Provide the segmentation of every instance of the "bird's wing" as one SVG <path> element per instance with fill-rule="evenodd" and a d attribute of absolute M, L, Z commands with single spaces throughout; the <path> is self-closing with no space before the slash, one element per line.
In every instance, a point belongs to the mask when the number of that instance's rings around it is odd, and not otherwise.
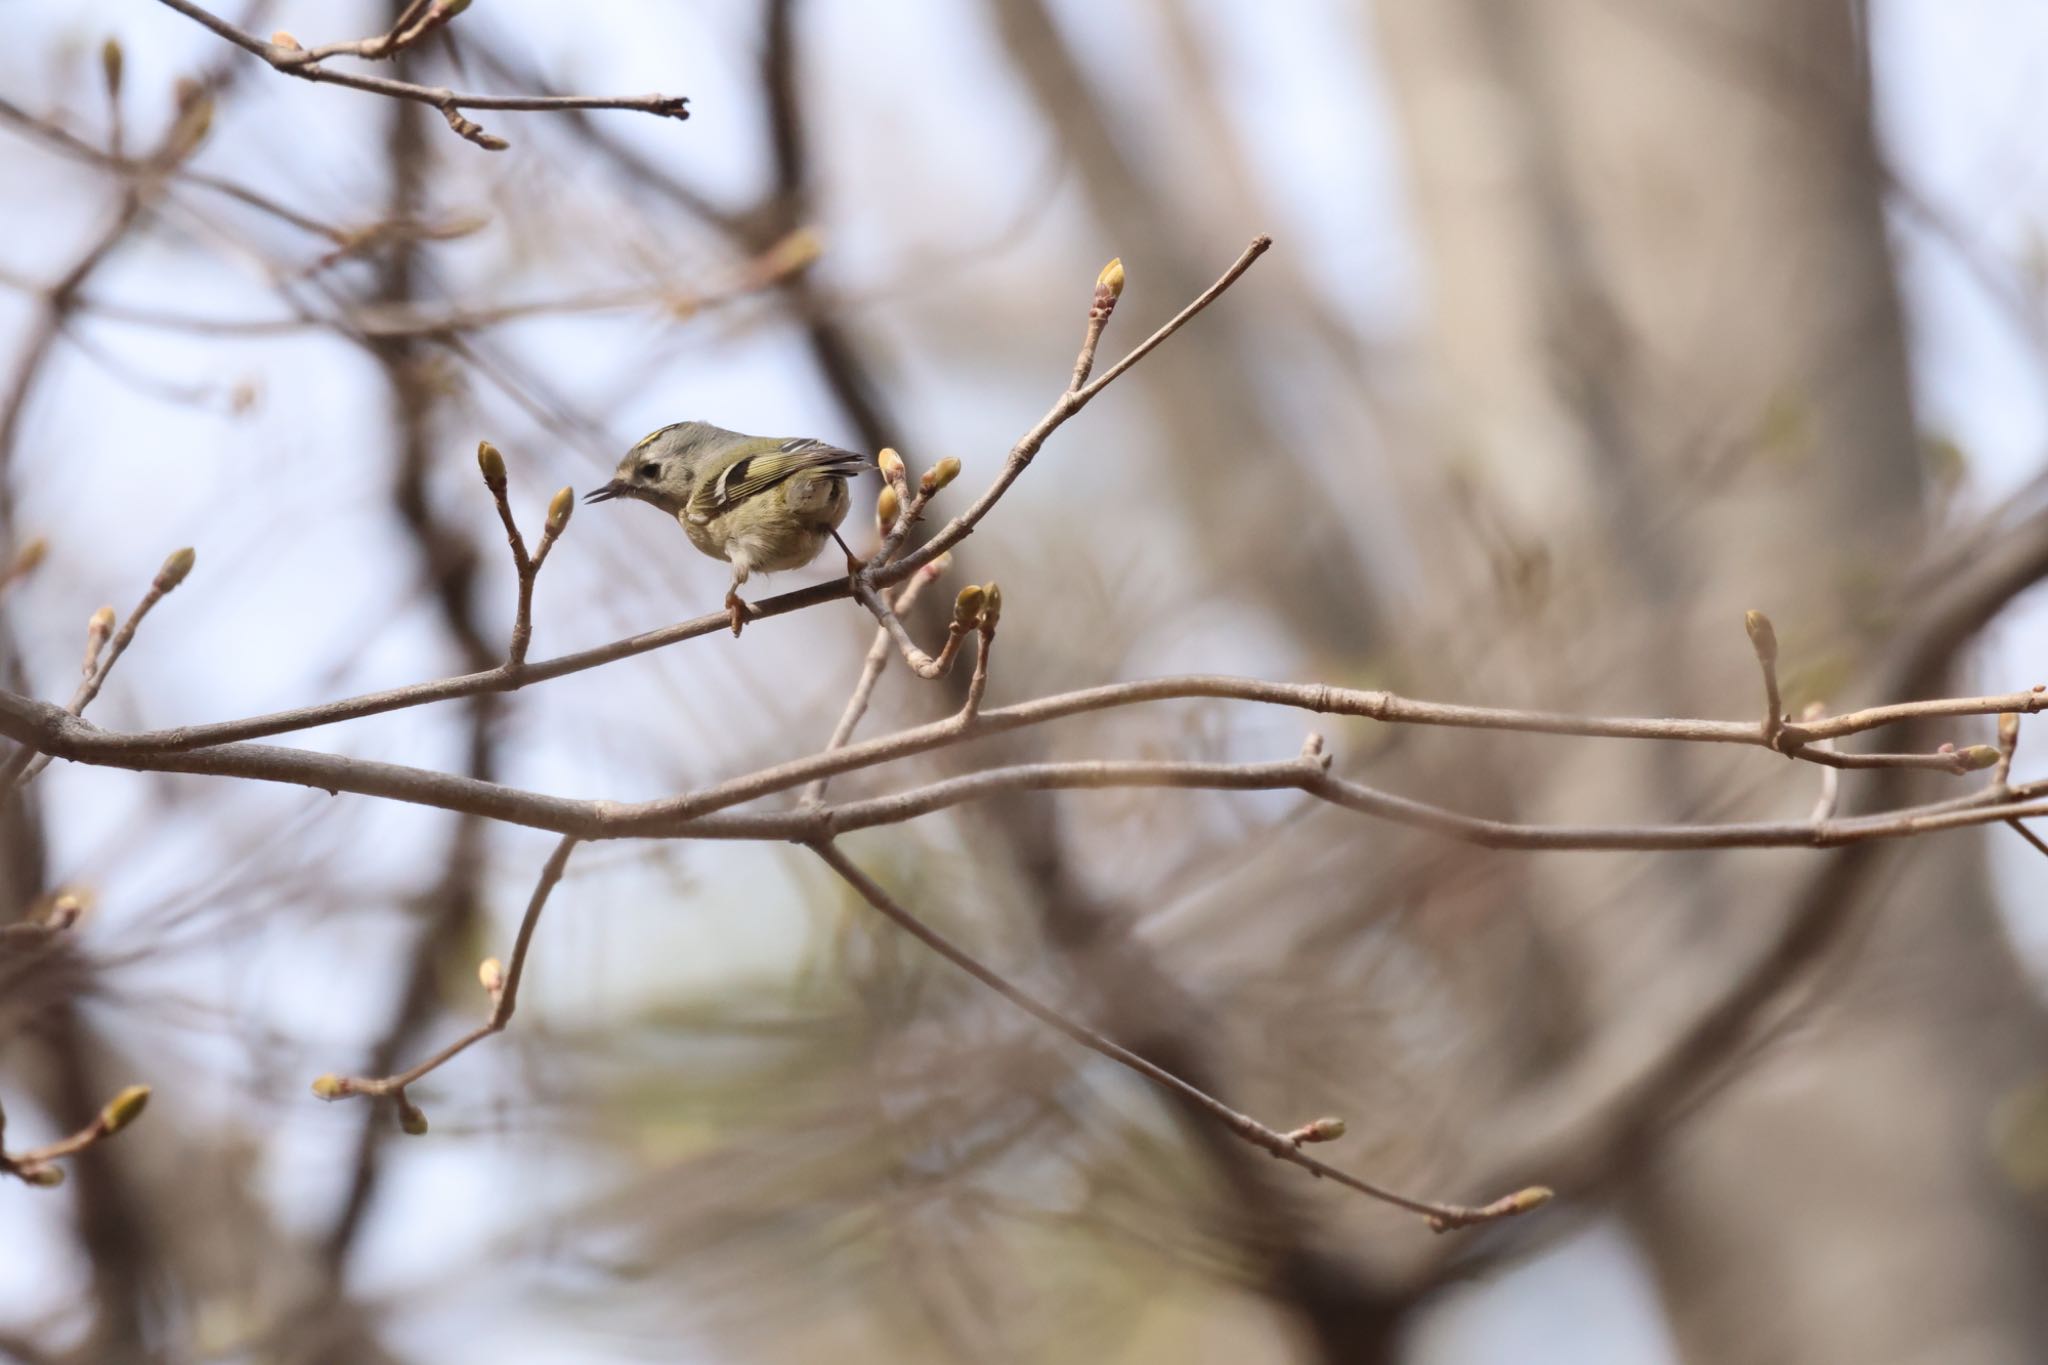
<path fill-rule="evenodd" d="M 739 458 L 726 467 L 719 477 L 699 486 L 692 496 L 690 512 L 701 520 L 720 514 L 796 474 L 813 471 L 847 479 L 875 466 L 868 457 L 811 439 L 781 440 L 762 438 L 743 444 Z"/>

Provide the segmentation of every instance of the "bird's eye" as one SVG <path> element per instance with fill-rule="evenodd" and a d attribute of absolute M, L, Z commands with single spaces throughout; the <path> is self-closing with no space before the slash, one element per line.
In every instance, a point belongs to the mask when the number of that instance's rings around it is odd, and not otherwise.
<path fill-rule="evenodd" d="M 635 473 L 640 480 L 652 482 L 660 476 L 660 467 L 658 463 L 649 461 L 641 464 Z"/>

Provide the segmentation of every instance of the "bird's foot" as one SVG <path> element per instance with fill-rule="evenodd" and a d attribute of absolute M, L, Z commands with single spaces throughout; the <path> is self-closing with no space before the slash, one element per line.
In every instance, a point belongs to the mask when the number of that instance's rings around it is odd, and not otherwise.
<path fill-rule="evenodd" d="M 753 616 L 752 610 L 734 591 L 729 591 L 725 601 L 732 633 L 736 639 L 740 636 L 745 622 Z"/>
<path fill-rule="evenodd" d="M 866 567 L 866 560 L 860 559 L 834 527 L 831 531 L 832 537 L 845 554 L 848 578 L 857 577 Z"/>

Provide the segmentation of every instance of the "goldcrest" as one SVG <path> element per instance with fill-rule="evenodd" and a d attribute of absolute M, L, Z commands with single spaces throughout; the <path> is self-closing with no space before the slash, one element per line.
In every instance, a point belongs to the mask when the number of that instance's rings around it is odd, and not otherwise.
<path fill-rule="evenodd" d="M 730 563 L 733 574 L 726 601 L 734 635 L 739 634 L 748 610 L 737 592 L 753 572 L 773 572 L 807 565 L 836 533 L 850 506 L 848 480 L 877 466 L 868 457 L 814 440 L 753 437 L 700 422 L 681 422 L 661 428 L 639 441 L 619 462 L 612 481 L 586 495 L 586 503 L 628 498 L 650 503 L 676 518 L 699 551 Z"/>

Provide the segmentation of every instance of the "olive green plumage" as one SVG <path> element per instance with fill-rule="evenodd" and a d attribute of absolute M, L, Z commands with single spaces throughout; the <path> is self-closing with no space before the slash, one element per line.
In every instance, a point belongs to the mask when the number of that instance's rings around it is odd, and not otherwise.
<path fill-rule="evenodd" d="M 590 503 L 628 497 L 649 503 L 675 517 L 698 550 L 731 563 L 734 575 L 726 600 L 737 635 L 746 611 L 736 592 L 753 571 L 770 572 L 800 567 L 810 562 L 835 534 L 850 505 L 848 480 L 875 465 L 868 457 L 813 440 L 751 437 L 697 421 L 667 425 L 638 442 L 621 460 L 611 482 L 585 496 Z"/>

